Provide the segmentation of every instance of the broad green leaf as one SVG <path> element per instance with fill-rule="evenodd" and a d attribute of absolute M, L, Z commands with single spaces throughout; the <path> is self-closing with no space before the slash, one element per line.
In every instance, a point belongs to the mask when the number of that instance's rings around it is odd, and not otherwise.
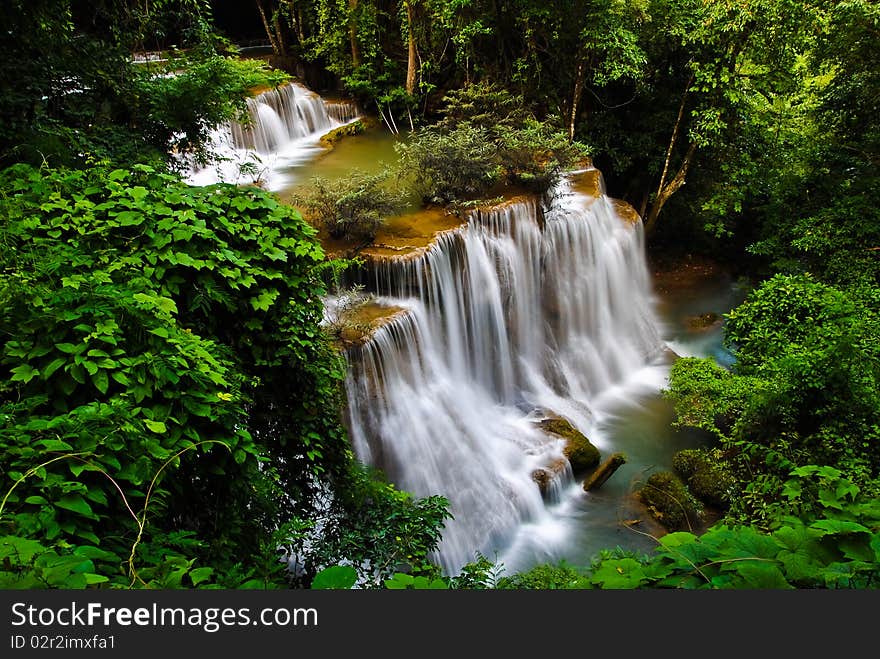
<path fill-rule="evenodd" d="M 92 380 L 95 386 L 102 394 L 106 394 L 109 386 L 107 371 L 105 370 L 101 370 L 93 375 Z"/>
<path fill-rule="evenodd" d="M 76 493 L 70 493 L 63 496 L 55 502 L 55 506 L 92 518 L 96 518 L 91 508 L 81 495 Z"/>
<path fill-rule="evenodd" d="M 311 589 L 351 589 L 355 584 L 357 580 L 357 574 L 355 569 L 350 566 L 337 565 L 326 568 L 318 572 L 312 582 Z"/>
<path fill-rule="evenodd" d="M 641 564 L 635 560 L 630 558 L 604 560 L 598 570 L 594 571 L 591 577 L 591 582 L 599 586 L 603 589 L 634 589 L 647 582 L 647 577 Z"/>
<path fill-rule="evenodd" d="M 39 374 L 39 370 L 34 368 L 27 364 L 22 364 L 10 370 L 13 374 L 10 381 L 19 381 L 27 383 Z"/>
<path fill-rule="evenodd" d="M 870 533 L 870 529 L 862 525 L 855 522 L 831 519 L 825 519 L 813 523 L 810 527 L 824 532 L 823 535 L 834 534 L 865 533 Z"/>
<path fill-rule="evenodd" d="M 786 579 L 775 563 L 745 560 L 736 562 L 734 570 L 743 580 L 749 589 L 792 589 L 793 587 Z"/>
<path fill-rule="evenodd" d="M 148 419 L 145 419 L 144 422 L 148 429 L 158 434 L 164 434 L 167 430 L 165 423 Z"/>
<path fill-rule="evenodd" d="M 208 579 L 212 576 L 214 569 L 210 567 L 199 567 L 201 568 L 196 568 L 190 571 L 190 578 L 194 586 L 198 586 L 202 582 Z"/>
<path fill-rule="evenodd" d="M 68 362 L 65 358 L 58 358 L 49 363 L 42 371 L 42 376 L 44 380 L 47 380 L 56 370 Z"/>

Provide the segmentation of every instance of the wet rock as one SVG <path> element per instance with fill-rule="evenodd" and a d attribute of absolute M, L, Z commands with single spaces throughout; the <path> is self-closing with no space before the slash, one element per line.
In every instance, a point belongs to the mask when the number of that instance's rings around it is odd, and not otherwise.
<path fill-rule="evenodd" d="M 552 433 L 565 439 L 566 443 L 563 450 L 565 457 L 569 460 L 573 473 L 583 472 L 599 464 L 601 457 L 599 450 L 593 445 L 586 436 L 575 428 L 569 421 L 558 417 L 541 420 L 540 427 L 546 432 Z"/>
<path fill-rule="evenodd" d="M 697 332 L 707 331 L 719 326 L 723 322 L 723 318 L 720 314 L 713 312 L 706 313 L 690 316 L 685 319 L 686 326 L 690 331 Z"/>
<path fill-rule="evenodd" d="M 532 479 L 536 482 L 542 495 L 546 496 L 553 480 L 566 471 L 567 463 L 565 459 L 557 459 L 548 465 L 535 470 L 531 474 Z"/>

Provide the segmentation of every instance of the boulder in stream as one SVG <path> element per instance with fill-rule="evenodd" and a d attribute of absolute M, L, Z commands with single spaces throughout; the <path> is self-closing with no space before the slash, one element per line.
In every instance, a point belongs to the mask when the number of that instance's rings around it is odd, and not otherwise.
<path fill-rule="evenodd" d="M 645 484 L 638 492 L 638 496 L 654 517 L 668 529 L 673 531 L 682 530 L 693 530 L 701 525 L 703 512 L 700 504 L 693 496 L 682 481 L 674 473 L 667 471 L 653 473 L 647 480 Z"/>
<path fill-rule="evenodd" d="M 601 457 L 599 450 L 593 445 L 585 435 L 578 430 L 568 421 L 562 418 L 556 417 L 542 420 L 539 425 L 543 430 L 563 438 L 566 442 L 563 452 L 570 463 L 574 473 L 582 472 L 592 468 L 599 464 Z"/>

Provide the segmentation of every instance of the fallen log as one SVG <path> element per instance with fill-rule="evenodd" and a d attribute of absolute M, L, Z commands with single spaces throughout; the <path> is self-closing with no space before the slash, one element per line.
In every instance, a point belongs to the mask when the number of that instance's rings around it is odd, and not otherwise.
<path fill-rule="evenodd" d="M 583 489 L 586 491 L 591 491 L 598 488 L 606 482 L 616 470 L 626 462 L 626 456 L 622 453 L 614 453 L 608 458 L 588 477 L 583 481 Z"/>

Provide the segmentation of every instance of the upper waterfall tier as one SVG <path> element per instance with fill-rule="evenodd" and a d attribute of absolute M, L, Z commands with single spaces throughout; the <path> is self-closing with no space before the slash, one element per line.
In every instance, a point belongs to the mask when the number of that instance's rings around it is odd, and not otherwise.
<path fill-rule="evenodd" d="M 319 149 L 319 138 L 331 130 L 357 118 L 357 109 L 353 104 L 343 101 L 327 101 L 298 83 L 291 82 L 247 99 L 248 123 L 229 122 L 212 133 L 212 149 L 223 158 L 218 164 L 199 169 L 193 168 L 188 178 L 192 184 L 203 185 L 219 181 L 240 182 L 263 181 L 271 190 L 281 189 L 288 181 L 282 172 L 314 156 Z"/>
<path fill-rule="evenodd" d="M 368 283 L 387 304 L 407 310 L 379 328 L 367 343 L 348 352 L 351 366 L 347 383 L 351 434 L 358 457 L 385 470 L 395 484 L 420 496 L 441 494 L 449 498 L 454 519 L 446 525 L 438 556 L 446 571 L 454 572 L 480 552 L 490 552 L 504 546 L 523 523 L 549 515 L 531 472 L 562 457 L 561 441 L 542 432 L 532 421 L 551 409 L 585 432 L 590 428 L 593 400 L 661 354 L 663 346 L 655 321 L 640 222 L 627 221 L 601 192 L 601 180 L 594 171 L 561 186 L 546 209 L 535 198 L 518 198 L 498 206 L 471 211 L 463 225 L 436 233 L 431 242 L 404 255 L 376 254 L 369 268 Z"/>

